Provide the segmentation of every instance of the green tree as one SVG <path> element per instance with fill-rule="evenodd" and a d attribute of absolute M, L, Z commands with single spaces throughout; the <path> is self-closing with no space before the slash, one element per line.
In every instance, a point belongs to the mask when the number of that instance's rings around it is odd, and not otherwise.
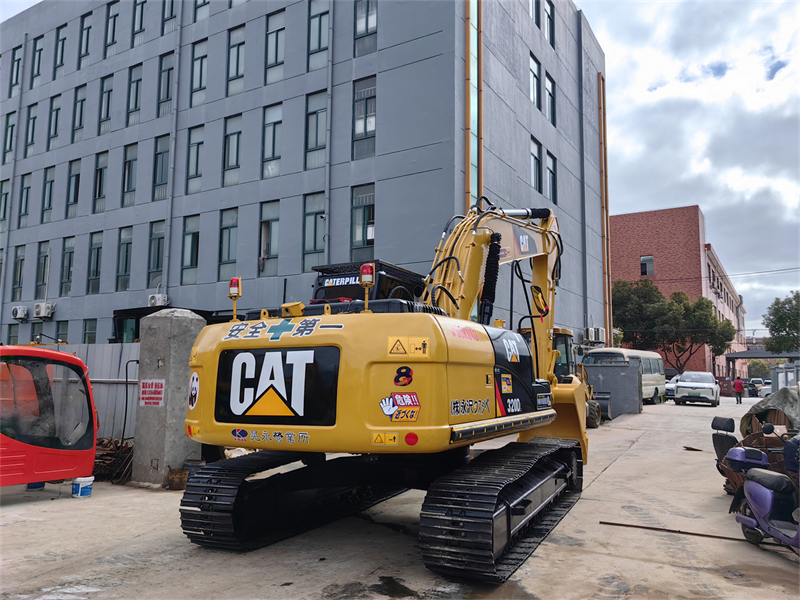
<path fill-rule="evenodd" d="M 710 346 L 713 356 L 723 355 L 735 337 L 736 331 L 730 320 L 720 321 L 714 313 L 713 304 L 707 298 L 701 297 L 692 302 L 684 291 L 674 292 L 656 328 L 658 332 L 658 348 L 665 353 L 665 363 L 683 373 L 690 359 L 706 345 Z"/>
<path fill-rule="evenodd" d="M 631 348 L 649 350 L 657 347 L 658 336 L 656 332 L 656 328 L 666 309 L 667 301 L 658 288 L 649 280 L 644 279 L 634 282 L 619 280 L 614 283 L 612 289 L 613 322 L 615 326 L 623 332 L 622 343 Z"/>
<path fill-rule="evenodd" d="M 767 313 L 763 315 L 763 321 L 770 333 L 770 337 L 764 340 L 765 347 L 769 352 L 779 353 L 800 350 L 800 291 L 794 289 L 784 300 L 778 298 L 768 307 Z"/>
<path fill-rule="evenodd" d="M 751 359 L 748 364 L 748 377 L 753 378 L 770 378 L 770 370 L 768 364 L 764 360 L 758 359 Z"/>

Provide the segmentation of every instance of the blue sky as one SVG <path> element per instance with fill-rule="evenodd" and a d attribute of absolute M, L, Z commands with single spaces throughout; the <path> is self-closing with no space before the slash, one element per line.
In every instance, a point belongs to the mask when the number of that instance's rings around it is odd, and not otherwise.
<path fill-rule="evenodd" d="M 800 2 L 726 1 L 711 0 L 659 2 L 639 0 L 626 2 L 583 0 L 575 3 L 584 12 L 605 53 L 609 136 L 609 200 L 612 214 L 699 204 L 706 217 L 706 240 L 714 246 L 738 292 L 745 297 L 748 334 L 762 327 L 761 316 L 775 297 L 783 297 L 800 286 L 800 84 L 798 41 L 800 22 Z M 37 3 L 32 0 L 0 0 L 0 22 Z M 792 269 L 778 273 L 765 272 Z"/>

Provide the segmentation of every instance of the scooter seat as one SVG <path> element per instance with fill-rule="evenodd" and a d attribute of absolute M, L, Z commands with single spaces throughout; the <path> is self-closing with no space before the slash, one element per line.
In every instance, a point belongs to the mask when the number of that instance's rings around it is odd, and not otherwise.
<path fill-rule="evenodd" d="M 794 494 L 794 487 L 790 479 L 786 475 L 762 469 L 753 468 L 748 470 L 746 474 L 746 479 L 759 484 L 775 492 L 785 494 Z"/>

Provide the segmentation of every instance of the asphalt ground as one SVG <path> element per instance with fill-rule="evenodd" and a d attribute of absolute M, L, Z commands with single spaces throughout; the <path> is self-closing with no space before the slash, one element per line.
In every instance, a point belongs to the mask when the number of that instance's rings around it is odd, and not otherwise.
<path fill-rule="evenodd" d="M 26 492 L 23 486 L 4 488 L 0 494 L 0 597 L 5 599 L 62 600 L 122 598 L 139 599 L 206 599 L 287 598 L 331 599 L 382 598 L 488 598 L 597 599 L 737 598 L 760 600 L 800 597 L 800 562 L 787 548 L 757 547 L 743 541 L 741 530 L 728 510 L 731 498 L 722 489 L 723 478 L 715 471 L 710 422 L 717 415 L 739 418 L 757 399 L 747 399 L 742 406 L 725 397 L 719 407 L 665 404 L 645 407 L 642 415 L 624 415 L 589 432 L 590 450 L 582 498 L 524 565 L 503 585 L 494 586 L 441 577 L 423 568 L 416 543 L 422 492 L 410 491 L 364 512 L 249 554 L 209 550 L 191 544 L 181 533 L 178 510 L 182 492 L 95 483 L 91 498 L 72 499 L 68 485 L 48 484 L 43 491 Z M 734 541 L 605 525 L 603 521 L 732 537 Z"/>

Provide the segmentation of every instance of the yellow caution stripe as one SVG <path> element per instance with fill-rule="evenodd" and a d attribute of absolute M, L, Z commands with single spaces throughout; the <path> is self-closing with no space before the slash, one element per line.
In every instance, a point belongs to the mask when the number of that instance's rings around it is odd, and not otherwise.
<path fill-rule="evenodd" d="M 511 433 L 517 431 L 548 425 L 556 419 L 557 413 L 553 408 L 517 416 L 511 416 L 483 421 L 461 424 L 451 427 L 450 443 L 458 442 L 466 440 L 476 440 L 480 438 L 491 436 L 499 432 Z"/>

